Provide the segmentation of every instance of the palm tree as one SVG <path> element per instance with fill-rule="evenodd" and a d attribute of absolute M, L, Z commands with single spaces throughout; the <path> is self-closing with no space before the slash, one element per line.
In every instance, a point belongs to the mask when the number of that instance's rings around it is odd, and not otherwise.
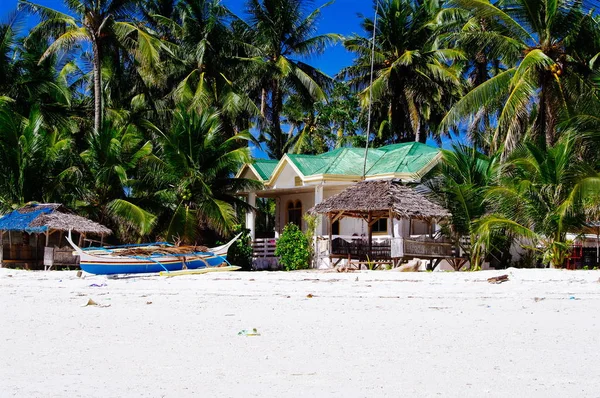
<path fill-rule="evenodd" d="M 76 204 L 74 206 L 92 218 L 111 226 L 120 233 L 121 237 L 137 238 L 150 234 L 156 222 L 156 217 L 138 205 L 133 190 L 144 163 L 153 161 L 153 144 L 132 124 L 121 124 L 117 121 L 105 120 L 103 129 L 91 132 L 87 137 L 87 148 L 80 155 L 80 164 L 63 172 L 63 179 L 70 180 L 72 184 L 78 184 Z"/>
<path fill-rule="evenodd" d="M 473 120 L 481 109 L 496 109 L 498 115 L 492 143 L 492 151 L 502 146 L 509 151 L 527 135 L 539 139 L 550 147 L 559 139 L 558 123 L 564 117 L 570 117 L 578 113 L 578 107 L 591 101 L 598 102 L 597 91 L 589 79 L 595 67 L 594 56 L 599 52 L 598 25 L 592 14 L 586 10 L 585 2 L 565 0 L 523 0 L 492 2 L 484 0 L 452 0 L 454 4 L 472 12 L 474 18 L 487 20 L 492 28 L 488 31 L 465 28 L 462 33 L 463 41 L 479 50 L 488 49 L 498 55 L 502 71 L 474 88 L 452 107 L 441 124 L 442 128 L 457 126 L 467 120 Z"/>
<path fill-rule="evenodd" d="M 147 69 L 157 65 L 159 61 L 159 52 L 160 42 L 154 37 L 136 24 L 131 22 L 137 11 L 139 0 L 75 0 L 67 1 L 66 5 L 73 16 L 31 2 L 27 0 L 19 0 L 19 7 L 35 14 L 41 18 L 42 22 L 32 30 L 31 34 L 35 37 L 42 34 L 56 38 L 42 56 L 41 62 L 47 57 L 60 51 L 68 51 L 81 42 L 91 43 L 92 53 L 94 100 L 94 130 L 99 133 L 103 124 L 103 86 L 102 77 L 103 61 L 112 55 L 116 54 L 116 49 L 124 48 L 135 54 L 137 61 Z"/>
<path fill-rule="evenodd" d="M 250 88 L 259 99 L 261 114 L 267 123 L 262 125 L 261 140 L 266 143 L 269 154 L 274 158 L 281 158 L 285 152 L 286 135 L 281 129 L 281 116 L 286 98 L 293 93 L 309 100 L 317 101 L 325 99 L 324 87 L 331 83 L 330 78 L 317 69 L 299 59 L 321 54 L 327 46 L 340 39 L 340 35 L 332 34 L 314 35 L 321 11 L 327 4 L 307 13 L 307 7 L 312 4 L 310 0 L 248 0 L 247 5 L 249 16 L 249 22 L 253 37 L 252 45 L 249 49 L 250 57 L 246 59 L 251 62 L 246 77 Z"/>
<path fill-rule="evenodd" d="M 424 143 L 430 133 L 437 130 L 436 126 L 461 88 L 460 70 L 452 66 L 452 62 L 462 58 L 462 53 L 458 50 L 437 48 L 436 43 L 437 32 L 433 23 L 436 16 L 442 9 L 438 0 L 415 1 L 411 0 L 387 0 L 379 2 L 377 14 L 378 20 L 375 38 L 374 71 L 373 82 L 370 86 L 371 74 L 372 34 L 375 21 L 366 17 L 362 24 L 367 38 L 357 35 L 352 36 L 344 41 L 345 47 L 357 56 L 352 66 L 342 69 L 340 76 L 349 78 L 352 85 L 359 90 L 364 110 L 367 103 L 372 102 L 375 125 L 381 125 L 382 140 L 388 142 L 418 141 Z"/>
<path fill-rule="evenodd" d="M 24 117 L 15 112 L 11 101 L 0 104 L 0 170 L 0 211 L 5 212 L 30 201 L 51 201 L 57 197 L 56 192 L 60 185 L 58 175 L 69 163 L 69 156 L 72 142 L 69 133 L 55 128 L 49 129 L 44 125 L 42 115 L 39 109 L 33 108 L 28 117 Z"/>
<path fill-rule="evenodd" d="M 0 24 L 0 94 L 3 96 L 13 97 L 15 87 L 14 80 L 16 70 L 14 59 L 14 53 L 18 43 L 17 37 L 21 30 L 22 26 L 22 16 L 16 12 L 12 12 Z"/>
<path fill-rule="evenodd" d="M 486 196 L 490 212 L 476 223 L 476 249 L 481 251 L 490 250 L 491 239 L 499 233 L 511 233 L 531 243 L 532 248 L 540 247 L 545 261 L 555 267 L 563 266 L 568 249 L 565 234 L 571 230 L 576 230 L 585 224 L 585 205 L 592 199 L 597 201 L 600 193 L 600 176 L 594 166 L 580 159 L 577 155 L 578 140 L 574 139 L 573 133 L 565 136 L 553 147 L 543 148 L 531 143 L 518 147 L 502 167 L 498 184 L 488 190 Z"/>
<path fill-rule="evenodd" d="M 317 154 L 352 143 L 351 140 L 356 137 L 355 134 L 358 129 L 359 109 L 359 101 L 357 95 L 353 92 L 348 84 L 341 82 L 334 82 L 333 88 L 328 91 L 328 99 L 323 101 L 308 101 L 299 95 L 292 95 L 287 98 L 283 108 L 283 123 L 289 126 L 284 150 L 295 153 Z"/>
<path fill-rule="evenodd" d="M 450 210 L 452 217 L 450 234 L 457 245 L 461 245 L 462 237 L 468 237 L 471 243 L 477 238 L 474 222 L 485 215 L 487 210 L 486 200 L 486 193 L 495 182 L 501 165 L 499 155 L 487 156 L 479 152 L 475 148 L 462 145 L 454 145 L 452 150 L 443 150 L 443 157 L 441 162 L 425 184 L 430 190 L 433 197 L 446 208 Z M 481 260 L 477 257 L 479 253 L 472 251 L 469 246 L 461 246 L 469 257 L 471 264 L 476 267 Z"/>
<path fill-rule="evenodd" d="M 159 11 L 171 14 L 167 16 L 157 14 L 149 16 L 170 41 L 176 58 L 171 64 L 172 69 L 170 75 L 175 87 L 171 94 L 175 104 L 179 105 L 184 104 L 190 108 L 201 109 L 209 107 L 217 107 L 221 112 L 223 126 L 231 136 L 241 129 L 237 124 L 239 116 L 244 115 L 246 120 L 258 115 L 258 109 L 247 94 L 241 88 L 237 81 L 239 77 L 236 40 L 232 32 L 231 23 L 238 19 L 218 0 L 182 0 L 168 8 L 163 4 Z"/>
<path fill-rule="evenodd" d="M 243 144 L 252 138 L 248 132 L 243 132 L 229 138 L 223 131 L 219 114 L 211 110 L 201 111 L 179 108 L 173 113 L 173 125 L 158 136 L 159 148 L 157 154 L 162 164 L 147 176 L 148 195 L 155 197 L 162 224 L 163 237 L 170 240 L 179 239 L 186 242 L 195 242 L 201 228 L 206 226 L 223 235 L 228 233 L 236 223 L 236 208 L 247 209 L 247 204 L 235 195 L 240 190 L 257 187 L 257 182 L 233 177 L 240 166 L 251 161 L 249 149 Z"/>

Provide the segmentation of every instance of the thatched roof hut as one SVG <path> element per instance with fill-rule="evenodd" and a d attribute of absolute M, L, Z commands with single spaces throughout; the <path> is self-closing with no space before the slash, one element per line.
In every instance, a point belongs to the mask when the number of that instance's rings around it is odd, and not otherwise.
<path fill-rule="evenodd" d="M 10 265 L 23 266 L 30 269 L 42 268 L 48 269 L 53 266 L 78 266 L 78 257 L 73 255 L 73 250 L 64 239 L 65 233 L 71 230 L 75 233 L 75 240 L 79 239 L 80 245 L 87 235 L 96 235 L 101 237 L 101 243 L 105 235 L 109 235 L 113 232 L 109 228 L 85 218 L 72 213 L 61 204 L 51 203 L 42 204 L 30 203 L 19 209 L 13 211 L 0 218 L 0 266 Z"/>
<path fill-rule="evenodd" d="M 0 218 L 0 231 L 17 231 L 31 233 L 43 233 L 57 231 L 66 232 L 70 230 L 83 234 L 110 235 L 112 232 L 109 228 L 85 218 L 71 213 L 61 204 L 43 204 L 31 203 Z"/>
<path fill-rule="evenodd" d="M 429 200 L 426 196 L 412 188 L 405 186 L 398 180 L 365 180 L 354 185 L 314 206 L 309 212 L 323 214 L 342 214 L 346 217 L 366 218 L 369 213 L 372 218 L 393 216 L 394 218 L 419 219 L 426 221 L 447 219 L 451 216 L 450 212 L 441 206 Z"/>

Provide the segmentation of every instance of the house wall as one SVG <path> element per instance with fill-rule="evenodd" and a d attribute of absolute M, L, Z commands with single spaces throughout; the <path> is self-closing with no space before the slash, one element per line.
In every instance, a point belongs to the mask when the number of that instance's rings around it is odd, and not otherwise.
<path fill-rule="evenodd" d="M 314 206 L 314 192 L 305 192 L 307 193 L 302 193 L 282 195 L 276 198 L 276 206 L 275 229 L 278 235 L 281 233 L 287 222 L 287 207 L 289 202 L 300 200 L 302 203 L 302 211 L 304 215 L 310 208 Z M 302 230 L 306 232 L 306 223 L 303 219 L 302 224 Z"/>

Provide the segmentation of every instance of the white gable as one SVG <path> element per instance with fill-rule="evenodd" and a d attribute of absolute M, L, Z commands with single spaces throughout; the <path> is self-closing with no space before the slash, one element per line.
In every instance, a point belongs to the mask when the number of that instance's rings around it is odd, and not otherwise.
<path fill-rule="evenodd" d="M 297 172 L 295 168 L 291 166 L 290 162 L 286 160 L 281 166 L 280 164 L 281 170 L 276 176 L 276 178 L 271 185 L 271 188 L 275 189 L 288 188 L 292 188 L 297 186 L 296 181 L 300 182 L 300 186 L 302 186 L 301 178 L 299 173 Z"/>
<path fill-rule="evenodd" d="M 260 177 L 255 174 L 251 167 L 250 167 L 246 165 L 242 171 L 238 176 L 238 178 L 240 178 L 256 180 L 262 181 Z"/>

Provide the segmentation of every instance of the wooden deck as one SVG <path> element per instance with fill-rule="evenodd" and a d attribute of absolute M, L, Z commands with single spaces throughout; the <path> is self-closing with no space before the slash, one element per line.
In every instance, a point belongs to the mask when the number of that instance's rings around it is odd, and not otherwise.
<path fill-rule="evenodd" d="M 396 267 L 402 264 L 402 262 L 416 258 L 432 260 L 431 267 L 436 266 L 441 260 L 446 259 L 451 261 L 456 258 L 453 246 L 448 240 L 423 237 L 409 239 L 401 238 L 386 238 L 374 239 L 369 247 L 369 241 L 363 237 L 334 237 L 331 243 L 330 248 L 324 255 L 329 257 L 331 266 L 335 267 L 345 261 L 345 265 L 358 267 L 365 266 L 372 269 L 376 269 L 385 266 Z M 271 238 L 267 239 L 256 239 L 253 243 L 253 264 L 255 269 L 274 269 L 277 265 L 277 259 L 275 255 L 276 239 Z"/>

